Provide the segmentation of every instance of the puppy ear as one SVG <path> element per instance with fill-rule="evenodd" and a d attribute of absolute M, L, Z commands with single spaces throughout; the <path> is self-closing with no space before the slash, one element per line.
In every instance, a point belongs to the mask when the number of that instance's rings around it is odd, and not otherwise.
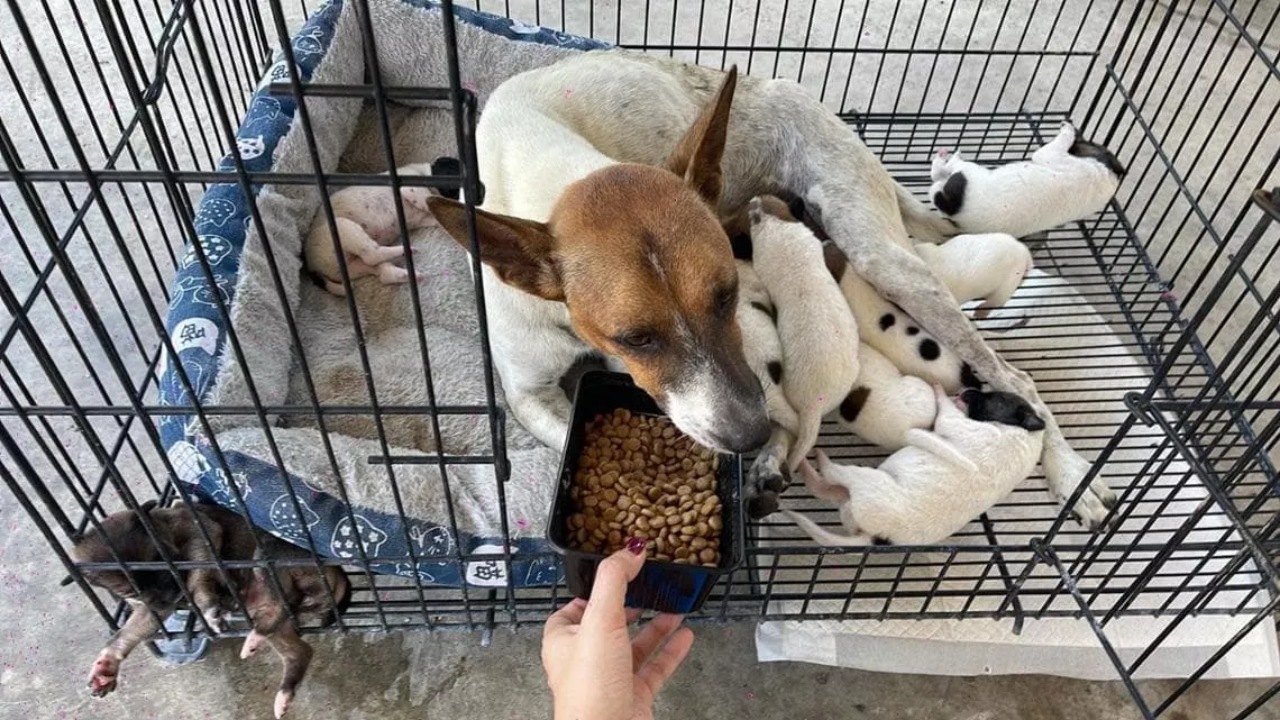
<path fill-rule="evenodd" d="M 477 209 L 475 213 L 477 238 L 479 242 L 481 261 L 493 268 L 503 282 L 547 300 L 564 301 L 563 289 L 554 258 L 555 240 L 548 227 L 542 223 L 491 213 Z M 434 195 L 426 203 L 443 228 L 469 253 L 472 249 L 465 208 L 462 203 Z"/>
<path fill-rule="evenodd" d="M 737 69 L 735 65 L 730 67 L 719 89 L 678 144 L 665 163 L 667 169 L 683 178 L 712 207 L 718 206 L 723 188 L 721 161 L 725 149 L 731 104 L 736 87 Z"/>

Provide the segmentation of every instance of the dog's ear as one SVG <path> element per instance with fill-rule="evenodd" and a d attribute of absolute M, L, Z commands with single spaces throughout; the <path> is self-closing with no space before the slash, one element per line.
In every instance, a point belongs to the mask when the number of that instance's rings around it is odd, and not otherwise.
<path fill-rule="evenodd" d="M 680 176 L 714 208 L 718 206 L 723 188 L 721 161 L 725 149 L 730 109 L 737 83 L 737 69 L 735 65 L 730 67 L 719 89 L 668 158 L 664 167 Z"/>
<path fill-rule="evenodd" d="M 554 256 L 555 240 L 548 227 L 542 223 L 491 213 L 477 209 L 475 213 L 477 237 L 480 245 L 481 261 L 493 268 L 503 282 L 542 298 L 563 302 L 564 294 Z M 460 202 L 433 195 L 427 202 L 432 213 L 444 229 L 467 251 L 471 250 L 465 206 Z"/>

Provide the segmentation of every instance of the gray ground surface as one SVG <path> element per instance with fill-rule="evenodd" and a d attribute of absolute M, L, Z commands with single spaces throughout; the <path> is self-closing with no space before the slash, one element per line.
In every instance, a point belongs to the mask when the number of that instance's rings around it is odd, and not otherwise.
<path fill-rule="evenodd" d="M 0 491 L 0 718 L 217 719 L 268 717 L 278 670 L 269 654 L 246 661 L 237 660 L 238 641 L 218 643 L 205 661 L 171 669 L 142 651 L 125 664 L 121 692 L 101 702 L 89 698 L 83 683 L 89 666 L 104 640 L 103 625 L 77 590 L 57 586 L 63 572 L 14 496 Z M 1037 677 L 940 678 L 869 673 L 795 664 L 755 664 L 751 625 L 701 627 L 691 658 L 660 701 L 659 718 L 750 718 L 922 718 L 944 720 L 1106 720 L 1139 717 L 1122 685 Z M 433 718 L 501 720 L 545 717 L 548 705 L 538 658 L 538 633 L 498 631 L 490 648 L 480 648 L 478 636 L 459 634 L 332 636 L 315 639 L 316 659 L 296 707 L 296 718 Z M 1270 682 L 1201 682 L 1169 717 L 1192 720 L 1226 717 L 1268 687 Z M 0 111 L 31 167 L 49 167 L 41 148 L 19 127 L 29 120 L 17 107 L 14 84 L 0 82 Z M 15 59 L 20 84 L 35 89 L 40 76 L 22 59 L 26 49 L 10 21 L 7 8 L 0 8 L 0 42 Z M 89 75 L 94 64 L 83 44 L 70 39 L 71 54 L 87 79 L 91 113 L 103 121 L 108 144 L 114 136 L 99 89 Z M 123 312 L 102 304 L 107 331 L 126 346 L 125 363 L 134 378 L 145 353 L 130 350 Z M 140 209 L 142 232 L 125 232 L 133 252 L 150 245 L 173 216 Z M 96 467 L 92 454 L 64 421 L 54 420 L 51 427 L 69 440 L 71 462 L 90 470 Z M 90 398 L 96 392 L 80 361 L 73 358 L 62 368 L 72 393 Z M 56 53 L 41 6 L 21 2 L 43 52 Z M 1209 178 L 1207 207 L 1259 178 Z M 52 194 L 47 199 L 54 227 L 64 228 L 73 214 L 64 198 Z M 69 1 L 47 3 L 55 22 L 71 34 L 76 25 Z M 109 51 L 90 20 L 86 27 L 109 81 L 113 76 Z M 101 159 L 83 113 L 71 119 L 96 165 Z M 761 45 L 779 36 L 777 13 L 766 12 L 758 22 Z M 18 353 L 12 377 L 40 377 L 31 354 Z M 51 142 L 60 167 L 75 166 L 65 138 Z M 31 279 L 5 265 L 5 277 L 21 297 Z M 122 277 L 126 269 L 119 255 L 104 249 L 108 275 Z M 805 23 L 792 21 L 785 31 L 790 44 L 803 44 Z M 34 116 L 51 127 L 54 121 L 36 89 Z M 891 44 L 900 48 L 912 42 L 909 25 L 898 25 Z M 51 308 L 42 304 L 31 315 L 38 326 L 56 321 Z M 11 186 L 0 184 L 0 200 L 14 209 L 22 204 Z M 1144 683 L 1147 696 L 1160 699 L 1175 683 Z M 0 225 L 0 248 L 16 263 L 7 225 Z M 87 218 L 90 230 L 105 239 L 104 218 L 96 211 Z M 107 205 L 122 215 L 124 195 L 107 187 Z M 71 93 L 70 75 L 53 67 L 58 92 Z M 78 241 L 70 249 L 77 262 L 89 263 L 88 243 Z M 655 35 L 664 34 L 669 10 L 654 13 Z M 736 2 L 733 16 L 751 27 L 751 10 Z M 1274 3 L 1238 3 L 1257 8 L 1256 17 L 1270 17 Z M 680 3 L 682 29 L 695 21 L 689 3 Z M 209 167 L 197 147 L 184 167 Z M 804 77 L 818 83 L 824 66 L 813 61 Z M 159 300 L 163 279 L 148 279 L 148 295 Z M 87 334 L 83 319 L 69 302 L 72 326 Z M 39 402 L 55 401 L 37 379 L 34 390 Z M 106 362 L 90 342 L 89 363 L 102 368 Z M 724 17 L 724 3 L 708 3 L 708 17 Z M 87 277 L 91 290 L 102 292 L 106 277 Z M 1228 151 L 1220 134 L 1206 141 L 1216 151 Z M 1280 718 L 1275 702 L 1256 717 Z M 580 23 L 582 3 L 572 2 L 569 16 Z M 31 228 L 32 219 L 16 209 L 18 226 Z M 149 166 L 146 150 L 138 143 L 138 166 Z M 126 477 L 137 471 L 132 457 L 121 466 Z M 1025 14 L 1033 5 L 1020 1 L 1010 15 Z M 125 306 L 135 308 L 142 297 L 126 293 Z M 68 352 L 65 339 L 52 341 L 55 351 Z M 37 457 L 43 453 L 26 441 L 23 450 Z M 871 23 L 863 36 L 888 31 Z M 994 23 L 982 22 L 974 33 L 990 32 Z M 65 301 L 67 286 L 59 281 L 53 286 Z M 1231 89 L 1223 83 L 1212 91 L 1217 98 Z M 795 56 L 783 54 L 780 61 L 785 71 Z M 1234 210 L 1213 221 L 1226 226 Z M 544 3 L 554 19 L 559 3 Z M 72 195 L 82 197 L 86 188 L 73 185 Z M 848 72 L 848 66 L 834 62 L 834 72 Z M 832 12 L 836 3 L 822 0 L 822 8 Z M 1177 133 L 1171 120 L 1160 132 Z M 852 42 L 850 33 L 842 33 L 840 45 Z M 1161 242 L 1189 242 L 1171 235 Z M 107 388 L 122 402 L 110 379 Z M 930 12 L 928 23 L 943 16 Z"/>

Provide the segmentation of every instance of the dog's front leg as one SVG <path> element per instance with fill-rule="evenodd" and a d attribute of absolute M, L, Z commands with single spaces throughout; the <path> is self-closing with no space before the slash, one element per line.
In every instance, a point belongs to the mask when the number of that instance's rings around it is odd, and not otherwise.
<path fill-rule="evenodd" d="M 795 438 L 786 429 L 774 424 L 770 440 L 759 452 L 749 471 L 744 491 L 749 516 L 756 519 L 765 517 L 778 510 L 778 495 L 784 491 L 789 483 L 789 472 L 786 466 L 786 461 Z"/>
<path fill-rule="evenodd" d="M 562 388 L 557 383 L 549 385 L 527 385 L 505 388 L 508 403 L 512 414 L 519 423 L 544 445 L 557 450 L 563 448 L 568 433 L 572 407 Z"/>
<path fill-rule="evenodd" d="M 102 697 L 114 691 L 117 687 L 120 665 L 138 644 L 149 639 L 159 630 L 161 623 L 170 613 L 166 612 L 157 614 L 143 604 L 133 602 L 130 616 L 104 649 L 98 655 L 91 670 L 88 683 L 93 696 Z"/>

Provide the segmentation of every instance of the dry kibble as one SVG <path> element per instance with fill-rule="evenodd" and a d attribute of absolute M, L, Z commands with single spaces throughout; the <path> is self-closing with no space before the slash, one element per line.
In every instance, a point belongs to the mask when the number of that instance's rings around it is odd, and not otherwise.
<path fill-rule="evenodd" d="M 570 543 L 578 549 L 590 552 L 613 552 L 622 547 L 629 536 L 646 539 L 648 556 L 656 561 L 715 566 L 719 561 L 722 504 L 715 493 L 718 456 L 680 433 L 667 418 L 636 415 L 622 408 L 597 417 L 588 424 L 578 467 L 570 492 L 575 511 L 566 518 Z"/>

